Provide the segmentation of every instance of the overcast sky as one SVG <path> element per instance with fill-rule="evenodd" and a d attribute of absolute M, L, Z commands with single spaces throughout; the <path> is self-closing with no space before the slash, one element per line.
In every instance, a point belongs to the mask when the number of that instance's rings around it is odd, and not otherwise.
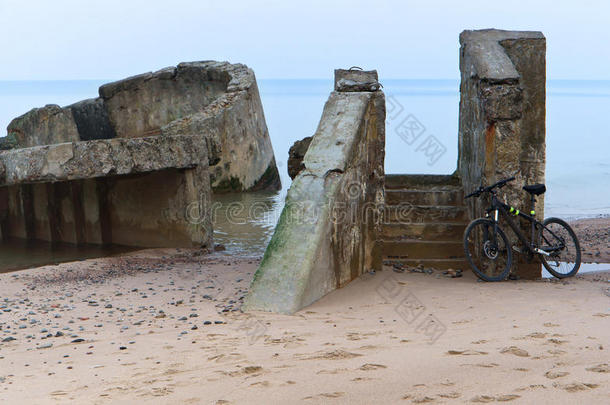
<path fill-rule="evenodd" d="M 288 1 L 133 0 L 56 0 L 52 1 L 0 0 L 0 80 L 89 79 L 116 79 L 186 61 L 211 59 L 245 63 L 254 69 L 258 78 L 331 78 L 333 68 L 356 66 L 378 69 L 382 78 L 458 78 L 458 35 L 463 29 L 494 28 L 543 31 L 547 38 L 547 71 L 549 79 L 610 79 L 610 5 L 602 1 L 437 1 Z"/>

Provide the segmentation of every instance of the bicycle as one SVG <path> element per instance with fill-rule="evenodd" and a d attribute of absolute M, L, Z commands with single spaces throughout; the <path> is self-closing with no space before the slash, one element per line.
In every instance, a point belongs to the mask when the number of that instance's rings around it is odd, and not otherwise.
<path fill-rule="evenodd" d="M 497 191 L 516 178 L 512 177 L 497 182 L 491 186 L 481 187 L 463 198 L 479 197 L 487 193 L 491 195 L 490 207 L 486 209 L 485 218 L 479 218 L 472 221 L 467 227 L 464 233 L 464 249 L 467 260 L 476 275 L 481 279 L 487 281 L 504 281 L 510 272 L 512 263 L 512 250 L 521 253 L 525 253 L 529 263 L 536 254 L 546 269 L 554 276 L 560 279 L 573 276 L 578 272 L 581 262 L 581 251 L 578 239 L 571 227 L 563 219 L 553 217 L 547 218 L 542 222 L 536 220 L 534 211 L 535 197 L 544 193 L 546 189 L 544 184 L 527 185 L 522 188 L 531 195 L 531 205 L 530 216 L 498 199 Z M 499 224 L 499 216 L 503 217 L 519 239 L 525 251 L 516 246 L 510 247 L 510 243 L 505 233 Z M 511 215 L 525 219 L 531 223 L 531 240 L 527 239 L 517 224 L 510 219 Z"/>

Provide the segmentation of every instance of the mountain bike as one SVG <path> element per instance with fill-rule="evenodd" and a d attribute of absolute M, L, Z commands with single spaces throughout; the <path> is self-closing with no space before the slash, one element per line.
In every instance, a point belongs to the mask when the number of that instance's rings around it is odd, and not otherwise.
<path fill-rule="evenodd" d="M 510 272 L 512 263 L 512 250 L 526 255 L 529 263 L 536 255 L 550 274 L 558 278 L 572 277 L 578 272 L 581 262 L 581 251 L 578 239 L 571 227 L 562 219 L 551 217 L 539 222 L 534 216 L 535 197 L 544 193 L 546 189 L 544 184 L 527 185 L 522 188 L 531 195 L 531 209 L 529 215 L 499 200 L 497 196 L 497 191 L 516 178 L 512 177 L 497 182 L 491 186 L 481 187 L 464 198 L 479 197 L 485 194 L 490 195 L 490 206 L 486 209 L 485 218 L 479 218 L 472 221 L 467 227 L 464 233 L 464 249 L 467 260 L 476 275 L 484 281 L 501 281 L 506 279 Z M 512 246 L 499 222 L 501 216 L 517 236 L 522 246 Z M 511 216 L 519 217 L 531 223 L 531 238 L 529 241 L 517 223 L 512 220 Z"/>

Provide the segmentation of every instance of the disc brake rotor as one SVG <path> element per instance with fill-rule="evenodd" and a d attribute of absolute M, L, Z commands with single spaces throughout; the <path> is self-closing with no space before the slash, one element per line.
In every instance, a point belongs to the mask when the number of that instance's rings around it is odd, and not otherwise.
<path fill-rule="evenodd" d="M 484 244 L 483 249 L 484 252 L 487 257 L 493 260 L 495 260 L 498 256 L 498 251 L 497 247 L 493 245 L 491 241 L 487 240 Z"/>

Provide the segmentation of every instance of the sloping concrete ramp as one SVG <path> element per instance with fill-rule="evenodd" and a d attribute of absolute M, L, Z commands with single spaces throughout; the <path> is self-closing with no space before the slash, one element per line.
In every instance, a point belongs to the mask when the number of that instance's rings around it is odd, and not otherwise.
<path fill-rule="evenodd" d="M 243 310 L 259 310 L 286 313 L 293 313 L 317 300 L 331 291 L 341 287 L 368 270 L 381 270 L 381 256 L 376 246 L 383 207 L 384 194 L 385 97 L 379 89 L 376 71 L 336 70 L 335 75 L 335 88 L 325 105 L 321 120 L 303 162 L 304 168 L 294 180 L 288 193 L 285 206 L 243 306 Z"/>

